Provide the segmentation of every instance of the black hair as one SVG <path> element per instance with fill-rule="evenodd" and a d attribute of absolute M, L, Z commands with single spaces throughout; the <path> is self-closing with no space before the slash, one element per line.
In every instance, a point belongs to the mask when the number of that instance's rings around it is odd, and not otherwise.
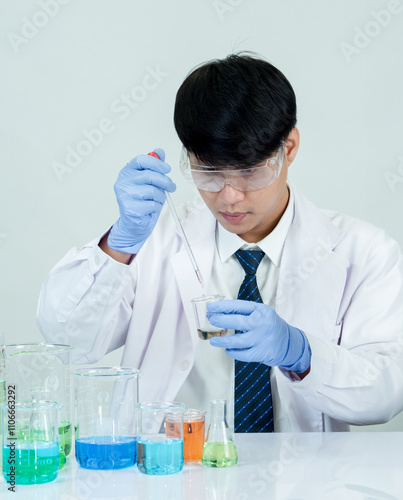
<path fill-rule="evenodd" d="M 202 164 L 220 166 L 251 166 L 268 158 L 280 147 L 296 124 L 296 99 L 292 86 L 283 74 L 270 63 L 252 53 L 241 53 L 210 61 L 199 66 L 188 75 L 177 92 L 174 114 L 174 122 L 177 133 L 185 148 L 196 156 Z"/>

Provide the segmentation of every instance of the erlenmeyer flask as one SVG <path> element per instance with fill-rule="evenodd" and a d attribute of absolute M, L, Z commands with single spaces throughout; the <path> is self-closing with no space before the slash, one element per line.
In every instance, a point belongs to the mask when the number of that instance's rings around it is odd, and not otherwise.
<path fill-rule="evenodd" d="M 207 434 L 206 441 L 203 448 L 202 461 L 203 466 L 210 467 L 230 467 L 236 465 L 238 461 L 237 453 L 234 441 L 226 419 L 226 400 L 211 400 L 211 419 Z"/>

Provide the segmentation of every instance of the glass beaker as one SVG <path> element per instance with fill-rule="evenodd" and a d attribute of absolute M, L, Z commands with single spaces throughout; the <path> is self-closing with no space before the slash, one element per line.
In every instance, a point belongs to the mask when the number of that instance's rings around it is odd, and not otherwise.
<path fill-rule="evenodd" d="M 222 295 L 216 294 L 218 295 L 214 295 L 204 296 L 198 297 L 191 300 L 193 307 L 196 323 L 198 335 L 202 340 L 208 340 L 214 336 L 224 336 L 234 334 L 234 330 L 224 329 L 214 326 L 210 323 L 209 318 L 207 312 L 207 304 L 212 302 L 224 300 L 222 299 L 226 298 Z"/>
<path fill-rule="evenodd" d="M 184 461 L 183 432 L 183 414 L 186 410 L 185 404 L 180 402 L 145 402 L 137 405 L 138 446 L 137 451 L 138 469 L 145 474 L 156 475 L 172 474 L 182 470 Z"/>
<path fill-rule="evenodd" d="M 3 430 L 2 436 L 3 474 L 7 482 L 18 484 L 37 484 L 49 482 L 56 478 L 59 470 L 59 454 L 58 431 L 60 420 L 61 405 L 52 401 L 13 401 L 9 390 L 8 405 L 3 404 L 1 408 L 2 412 Z"/>
<path fill-rule="evenodd" d="M 80 466 L 89 469 L 119 469 L 132 466 L 136 463 L 137 439 L 135 411 L 135 406 L 138 401 L 140 371 L 134 368 L 116 367 L 98 367 L 96 368 L 83 368 L 75 371 L 75 451 L 76 459 Z"/>
<path fill-rule="evenodd" d="M 193 409 L 189 409 L 184 413 L 183 420 L 184 448 L 184 463 L 197 463 L 201 462 L 205 438 L 205 418 L 206 412 Z"/>
<path fill-rule="evenodd" d="M 9 344 L 4 346 L 6 369 L 6 385 L 14 388 L 16 401 L 41 400 L 49 400 L 62 404 L 59 428 L 59 443 L 63 454 L 67 457 L 71 450 L 71 423 L 72 393 L 70 383 L 70 361 L 72 346 L 57 344 L 34 343 L 30 344 Z M 66 460 L 60 460 L 59 466 L 63 466 Z"/>
<path fill-rule="evenodd" d="M 203 448 L 202 461 L 203 466 L 210 467 L 230 467 L 236 465 L 238 461 L 237 453 L 234 441 L 226 419 L 226 400 L 210 400 L 211 410 L 211 419 L 207 434 L 206 441 Z"/>

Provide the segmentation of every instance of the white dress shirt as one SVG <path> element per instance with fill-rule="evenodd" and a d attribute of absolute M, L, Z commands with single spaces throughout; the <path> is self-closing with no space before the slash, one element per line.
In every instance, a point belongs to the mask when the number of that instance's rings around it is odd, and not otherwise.
<path fill-rule="evenodd" d="M 215 250 L 211 277 L 208 288 L 208 294 L 222 294 L 228 299 L 237 299 L 239 289 L 245 276 L 245 272 L 234 253 L 239 249 L 245 249 L 252 250 L 261 249 L 265 254 L 257 270 L 256 276 L 258 286 L 263 302 L 275 308 L 277 287 L 279 277 L 282 251 L 287 234 L 293 218 L 294 208 L 294 201 L 292 189 L 289 185 L 290 196 L 288 205 L 280 221 L 271 233 L 258 243 L 247 243 L 237 235 L 229 232 L 217 223 Z M 185 382 L 176 396 L 176 400 L 185 402 L 188 407 L 200 409 L 209 412 L 211 399 L 227 399 L 228 423 L 233 430 L 234 424 L 234 360 L 225 353 L 225 349 L 211 346 L 208 341 L 199 340 L 194 365 Z M 274 419 L 274 425 L 275 431 L 288 431 L 287 419 L 282 418 L 281 406 L 276 389 L 275 379 L 271 378 Z M 194 391 L 195 386 L 202 388 L 199 392 Z"/>

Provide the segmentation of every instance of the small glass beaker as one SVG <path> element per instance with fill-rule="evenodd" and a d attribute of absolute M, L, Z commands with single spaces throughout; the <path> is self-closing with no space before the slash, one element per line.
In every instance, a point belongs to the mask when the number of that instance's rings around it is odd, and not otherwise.
<path fill-rule="evenodd" d="M 183 417 L 184 448 L 184 463 L 200 463 L 202 459 L 202 455 L 205 438 L 205 418 L 206 412 L 193 409 L 188 409 L 185 413 Z"/>
<path fill-rule="evenodd" d="M 18 484 L 37 484 L 49 482 L 56 478 L 59 470 L 59 454 L 58 431 L 60 417 L 61 405 L 52 401 L 18 401 L 14 403 L 9 392 L 8 404 L 1 405 L 3 426 L 2 438 L 3 472 L 4 477 L 7 482 Z"/>
<path fill-rule="evenodd" d="M 203 296 L 195 298 L 191 300 L 193 307 L 197 329 L 198 335 L 202 340 L 208 340 L 215 336 L 224 336 L 234 334 L 234 330 L 224 329 L 212 325 L 209 320 L 209 316 L 207 312 L 207 304 L 212 302 L 224 300 L 225 296 L 217 294 L 215 295 Z"/>
<path fill-rule="evenodd" d="M 67 461 L 67 457 L 71 450 L 71 425 L 70 421 L 62 420 L 59 425 L 59 469 L 63 468 Z M 31 401 L 46 400 L 54 400 L 55 395 L 56 391 L 51 391 L 44 387 L 40 387 L 31 389 Z M 63 413 L 63 406 L 62 411 Z"/>
<path fill-rule="evenodd" d="M 211 408 L 211 419 L 207 434 L 206 441 L 203 448 L 202 461 L 203 466 L 210 467 L 230 467 L 236 465 L 238 461 L 237 453 L 233 437 L 228 425 L 226 417 L 226 400 L 213 400 L 210 402 Z"/>
<path fill-rule="evenodd" d="M 62 405 L 59 429 L 59 443 L 66 458 L 71 450 L 71 423 L 72 393 L 70 383 L 70 362 L 72 347 L 68 345 L 39 343 L 31 344 L 9 344 L 4 346 L 6 369 L 6 384 L 14 388 L 16 401 L 41 400 L 49 400 L 58 402 Z M 64 466 L 65 459 L 60 461 L 59 465 Z"/>
<path fill-rule="evenodd" d="M 136 463 L 137 437 L 135 411 L 135 406 L 138 401 L 140 371 L 134 368 L 116 367 L 100 367 L 98 368 L 83 368 L 75 371 L 75 451 L 76 459 L 80 466 L 89 469 L 119 469 L 132 466 Z"/>
<path fill-rule="evenodd" d="M 137 411 L 138 441 L 137 455 L 138 469 L 145 474 L 156 475 L 172 474 L 182 470 L 184 461 L 183 430 L 183 415 L 186 410 L 185 404 L 180 402 L 146 402 L 136 405 Z"/>

